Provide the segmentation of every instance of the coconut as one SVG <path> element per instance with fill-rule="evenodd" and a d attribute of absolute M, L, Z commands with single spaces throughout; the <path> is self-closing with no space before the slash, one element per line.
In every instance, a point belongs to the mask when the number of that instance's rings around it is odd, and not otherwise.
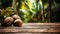
<path fill-rule="evenodd" d="M 17 19 L 15 20 L 13 25 L 17 27 L 21 27 L 23 23 L 21 19 Z"/>
<path fill-rule="evenodd" d="M 21 18 L 17 15 L 13 15 L 12 17 L 14 20 L 19 19 Z"/>
<path fill-rule="evenodd" d="M 15 20 L 11 17 L 6 17 L 4 20 L 4 24 L 7 26 L 12 25 L 12 24 L 14 21 Z"/>

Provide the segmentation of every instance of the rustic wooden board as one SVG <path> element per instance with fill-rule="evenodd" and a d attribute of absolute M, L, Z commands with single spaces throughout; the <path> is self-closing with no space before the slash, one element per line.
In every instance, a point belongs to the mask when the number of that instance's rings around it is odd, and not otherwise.
<path fill-rule="evenodd" d="M 49 34 L 54 33 L 55 33 L 55 34 L 59 32 L 60 32 L 60 23 L 23 23 L 22 27 L 0 27 L 0 34 L 3 33 L 7 33 L 5 34 L 9 33 L 12 34 L 10 33 L 16 34 L 14 33 L 19 34 L 25 34 L 23 33 L 28 34 L 29 33 L 30 34 L 34 33 L 33 34 L 35 33 L 36 34 L 38 33 L 39 34 L 42 33 L 40 34 L 48 33 L 46 34 L 51 33 Z"/>
<path fill-rule="evenodd" d="M 7 32 L 9 33 L 3 32 L 5 33 L 0 33 L 1 34 L 60 34 L 59 32 L 57 33 L 52 33 L 54 32 L 48 33 L 49 32 L 45 33 L 46 32 L 40 33 L 42 32 L 38 33 L 14 33 L 10 32 L 12 33 Z"/>

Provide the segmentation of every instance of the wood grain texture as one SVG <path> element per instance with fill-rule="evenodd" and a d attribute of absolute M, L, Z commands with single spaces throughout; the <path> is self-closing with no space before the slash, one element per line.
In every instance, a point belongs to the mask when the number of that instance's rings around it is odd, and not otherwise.
<path fill-rule="evenodd" d="M 23 23 L 22 27 L 13 27 L 15 26 L 9 27 L 0 27 L 0 33 L 3 32 L 7 33 L 7 32 L 11 33 L 9 32 L 15 33 L 13 32 L 18 33 L 44 33 L 42 32 L 47 33 L 52 33 L 50 32 L 55 33 L 53 32 L 57 33 L 55 32 L 60 32 L 60 23 Z"/>

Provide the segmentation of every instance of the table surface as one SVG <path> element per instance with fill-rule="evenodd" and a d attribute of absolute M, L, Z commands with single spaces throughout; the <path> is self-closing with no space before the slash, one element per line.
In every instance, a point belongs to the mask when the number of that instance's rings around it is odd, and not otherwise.
<path fill-rule="evenodd" d="M 0 27 L 0 32 L 23 32 L 21 33 L 26 32 L 60 32 L 60 23 L 23 23 L 22 27 L 13 27 L 15 26 L 9 27 Z"/>

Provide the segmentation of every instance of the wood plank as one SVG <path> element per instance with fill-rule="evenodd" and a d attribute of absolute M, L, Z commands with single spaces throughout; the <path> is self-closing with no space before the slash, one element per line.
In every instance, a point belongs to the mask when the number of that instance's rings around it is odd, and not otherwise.
<path fill-rule="evenodd" d="M 36 26 L 34 25 L 39 26 L 44 26 L 42 25 L 48 26 L 46 25 L 51 26 L 60 26 L 60 23 L 23 23 L 23 25 L 32 25 Z"/>
<path fill-rule="evenodd" d="M 23 23 L 22 27 L 0 27 L 0 32 L 14 32 L 19 33 L 17 32 L 22 33 L 34 33 L 47 32 L 60 32 L 60 23 Z"/>
<path fill-rule="evenodd" d="M 49 33 L 45 33 L 43 32 L 44 33 L 39 32 L 41 33 L 14 33 L 10 32 L 12 33 L 7 32 L 7 33 L 5 31 L 4 33 L 0 33 L 0 34 L 60 34 L 60 33 L 52 33 L 54 32 Z"/>
<path fill-rule="evenodd" d="M 0 29 L 0 32 L 20 32 L 25 33 L 23 32 L 27 33 L 26 32 L 32 33 L 30 32 L 60 32 L 60 29 Z"/>

